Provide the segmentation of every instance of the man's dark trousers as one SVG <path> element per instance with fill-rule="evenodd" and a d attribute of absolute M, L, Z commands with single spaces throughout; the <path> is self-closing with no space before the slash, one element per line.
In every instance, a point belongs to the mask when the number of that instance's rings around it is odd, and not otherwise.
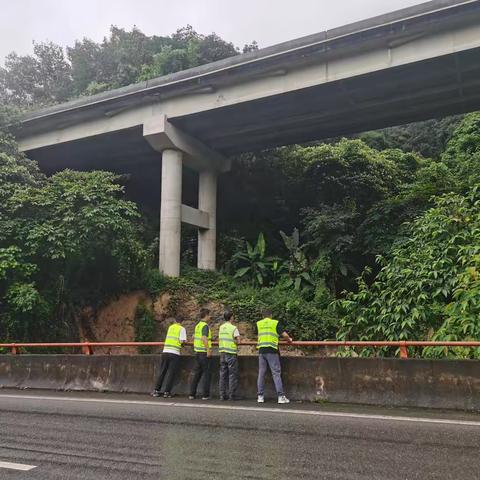
<path fill-rule="evenodd" d="M 195 365 L 194 369 L 193 376 L 190 387 L 190 396 L 195 396 L 197 392 L 197 388 L 200 381 L 203 376 L 202 389 L 203 397 L 210 397 L 211 370 L 211 362 L 212 358 L 208 357 L 206 353 L 195 353 Z"/>
<path fill-rule="evenodd" d="M 165 379 L 165 387 L 163 392 L 170 393 L 179 367 L 180 356 L 172 353 L 162 353 L 162 361 L 159 375 L 155 389 L 158 391 L 162 391 L 162 384 Z"/>
<path fill-rule="evenodd" d="M 224 398 L 235 399 L 236 391 L 238 387 L 238 359 L 236 354 L 221 353 L 220 360 L 220 377 L 219 388 L 221 397 Z"/>

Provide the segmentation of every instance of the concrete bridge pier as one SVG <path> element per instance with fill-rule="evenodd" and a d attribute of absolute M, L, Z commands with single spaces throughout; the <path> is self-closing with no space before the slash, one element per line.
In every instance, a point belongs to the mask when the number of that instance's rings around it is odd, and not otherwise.
<path fill-rule="evenodd" d="M 160 216 L 159 260 L 159 267 L 160 271 L 169 276 L 179 276 L 180 270 L 181 217 L 182 195 L 182 173 L 183 155 L 181 151 L 170 149 L 165 149 L 162 153 L 161 201 Z"/>
<path fill-rule="evenodd" d="M 198 268 L 206 270 L 214 270 L 216 266 L 216 230 L 217 184 L 218 174 L 229 169 L 230 165 L 229 161 L 194 138 L 183 132 L 170 123 L 165 115 L 157 115 L 143 125 L 143 134 L 145 138 L 154 149 L 162 154 L 162 168 L 160 222 L 159 270 L 166 275 L 175 277 L 180 275 L 180 260 L 181 226 L 182 222 L 198 228 Z M 182 172 L 183 164 L 199 172 L 199 186 L 198 209 L 182 204 Z"/>
<path fill-rule="evenodd" d="M 199 197 L 198 204 L 199 210 L 207 213 L 209 222 L 208 229 L 199 229 L 198 234 L 198 260 L 197 265 L 199 269 L 208 270 L 215 270 L 216 266 L 216 219 L 217 197 L 217 173 L 212 170 L 206 170 L 199 173 Z"/>

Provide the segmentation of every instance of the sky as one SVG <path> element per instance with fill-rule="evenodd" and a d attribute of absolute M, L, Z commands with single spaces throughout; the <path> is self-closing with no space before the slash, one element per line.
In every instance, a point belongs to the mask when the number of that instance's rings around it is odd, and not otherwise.
<path fill-rule="evenodd" d="M 168 35 L 189 23 L 197 32 L 205 34 L 213 32 L 240 47 L 255 40 L 263 47 L 317 32 L 420 3 L 420 0 L 209 0 L 0 0 L 0 65 L 8 53 L 15 51 L 20 54 L 32 53 L 32 41 L 52 41 L 63 46 L 72 45 L 76 39 L 85 37 L 101 42 L 112 24 L 129 29 L 135 25 L 148 35 Z"/>

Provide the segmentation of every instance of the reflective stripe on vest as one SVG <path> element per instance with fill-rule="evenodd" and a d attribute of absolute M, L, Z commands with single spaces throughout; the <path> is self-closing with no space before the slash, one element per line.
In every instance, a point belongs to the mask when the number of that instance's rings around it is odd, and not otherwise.
<path fill-rule="evenodd" d="M 279 322 L 270 318 L 266 318 L 257 322 L 258 338 L 257 345 L 257 349 L 262 348 L 269 347 L 278 350 L 279 337 L 277 331 L 277 326 Z"/>
<path fill-rule="evenodd" d="M 236 327 L 229 322 L 226 322 L 220 326 L 219 333 L 219 352 L 222 353 L 237 354 L 237 349 L 238 351 L 237 345 L 234 339 L 234 334 Z"/>
<path fill-rule="evenodd" d="M 182 328 L 180 324 L 174 323 L 168 329 L 164 345 L 164 351 L 166 347 L 167 348 L 173 349 L 179 352 L 182 345 L 180 339 L 180 334 Z"/>
<path fill-rule="evenodd" d="M 206 353 L 207 350 L 202 340 L 202 331 L 204 326 L 208 326 L 206 322 L 202 321 L 197 323 L 195 328 L 194 339 L 194 351 L 198 353 Z M 209 327 L 208 340 L 208 345 L 211 350 L 212 347 L 212 339 L 211 330 Z"/>

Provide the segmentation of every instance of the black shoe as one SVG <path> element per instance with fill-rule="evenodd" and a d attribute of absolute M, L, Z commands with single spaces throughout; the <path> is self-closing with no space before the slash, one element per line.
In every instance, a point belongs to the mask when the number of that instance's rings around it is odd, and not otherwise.
<path fill-rule="evenodd" d="M 174 395 L 169 392 L 165 392 L 163 395 L 164 398 L 172 398 L 173 396 Z"/>
<path fill-rule="evenodd" d="M 195 400 L 196 397 L 193 395 L 189 395 L 188 398 L 190 400 Z"/>
<path fill-rule="evenodd" d="M 229 399 L 225 396 L 220 396 L 220 400 L 223 401 L 225 401 Z"/>
<path fill-rule="evenodd" d="M 159 397 L 163 395 L 159 390 L 154 390 L 151 394 L 152 397 Z"/>

